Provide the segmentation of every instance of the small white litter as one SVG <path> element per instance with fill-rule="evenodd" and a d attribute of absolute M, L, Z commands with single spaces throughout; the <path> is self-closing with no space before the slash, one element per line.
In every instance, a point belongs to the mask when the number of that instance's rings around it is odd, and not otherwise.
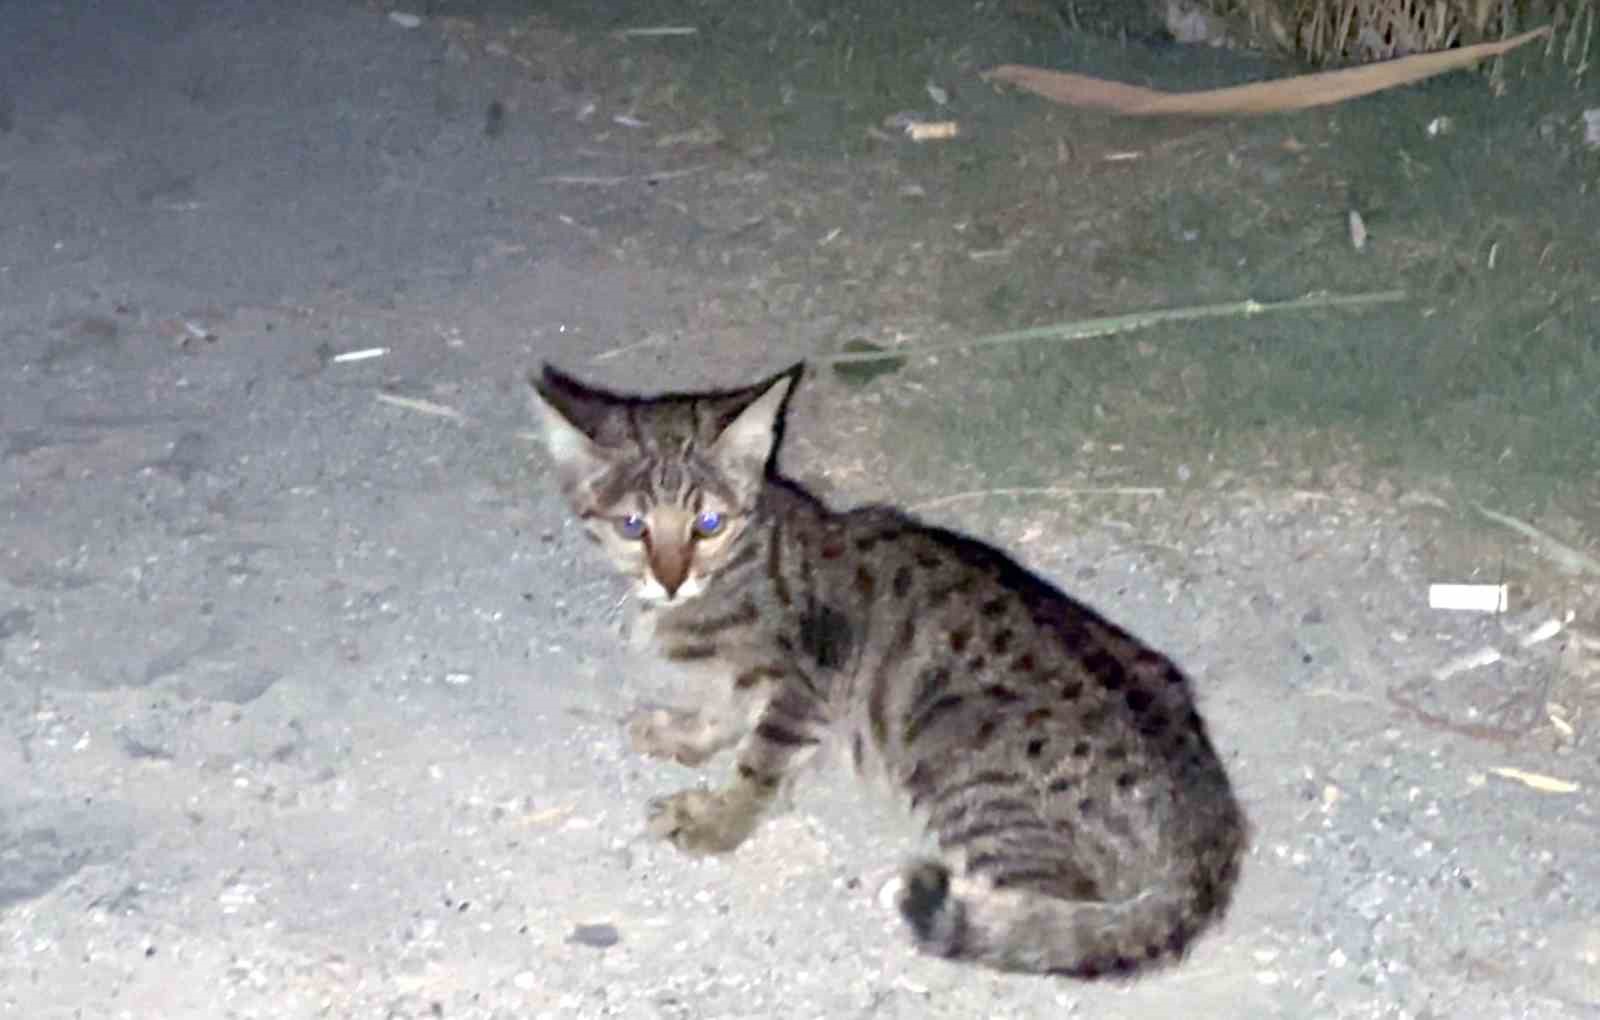
<path fill-rule="evenodd" d="M 330 361 L 337 363 L 344 363 L 362 361 L 385 356 L 390 350 L 386 347 L 376 347 L 350 351 L 334 355 Z"/>
<path fill-rule="evenodd" d="M 1347 215 L 1348 232 L 1352 246 L 1356 251 L 1363 251 L 1366 245 L 1368 237 L 1368 232 L 1363 218 L 1358 211 L 1351 209 Z"/>
<path fill-rule="evenodd" d="M 1475 584 L 1431 584 L 1429 588 L 1429 606 L 1434 609 L 1491 613 L 1501 613 L 1507 611 L 1508 599 L 1508 589 L 1507 585 Z"/>

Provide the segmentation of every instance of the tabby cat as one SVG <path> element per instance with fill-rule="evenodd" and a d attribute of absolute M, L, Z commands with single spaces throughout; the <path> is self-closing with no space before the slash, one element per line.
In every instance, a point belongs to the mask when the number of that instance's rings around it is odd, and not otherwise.
<path fill-rule="evenodd" d="M 723 787 L 687 790 L 652 802 L 648 829 L 689 854 L 728 853 L 751 835 L 799 764 L 830 734 L 845 743 L 857 772 L 885 777 L 926 821 L 940 854 L 906 866 L 897 903 L 919 949 L 1006 970 L 1077 976 L 1125 975 L 1177 959 L 1228 907 L 1247 844 L 1247 823 L 1192 699 L 1188 680 L 1169 659 L 982 541 L 920 523 L 893 508 L 833 511 L 774 469 L 787 401 L 802 372 L 798 366 L 746 389 L 637 398 L 594 389 L 549 367 L 529 382 L 564 494 L 590 537 L 629 580 L 654 620 L 655 640 L 667 660 L 711 664 L 721 677 L 697 709 L 640 711 L 626 730 L 635 750 L 695 766 L 737 745 L 736 770 Z"/>

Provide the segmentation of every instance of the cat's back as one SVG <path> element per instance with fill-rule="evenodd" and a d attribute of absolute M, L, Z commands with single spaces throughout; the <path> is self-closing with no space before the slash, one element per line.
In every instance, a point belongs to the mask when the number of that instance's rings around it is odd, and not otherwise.
<path fill-rule="evenodd" d="M 1114 854 L 1156 849 L 1161 856 L 1218 850 L 1231 855 L 1242 836 L 1242 817 L 1197 709 L 1189 680 L 1169 658 L 985 541 L 923 523 L 891 507 L 869 507 L 829 516 L 817 547 L 816 586 L 851 604 L 849 614 L 865 639 L 842 696 L 853 756 L 862 765 L 874 758 L 920 808 L 959 805 L 966 797 L 951 791 L 961 782 L 1011 791 L 1035 806 L 1045 823 Z M 1115 869 L 1107 867 L 1100 878 L 1115 885 Z"/>

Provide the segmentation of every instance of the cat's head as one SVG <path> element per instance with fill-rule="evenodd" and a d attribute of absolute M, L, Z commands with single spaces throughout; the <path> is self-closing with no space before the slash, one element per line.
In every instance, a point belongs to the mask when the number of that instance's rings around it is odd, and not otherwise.
<path fill-rule="evenodd" d="M 534 402 L 564 495 L 591 537 L 645 600 L 671 602 L 699 595 L 745 540 L 781 434 L 784 408 L 802 369 L 798 365 L 763 382 L 738 390 L 645 397 L 621 395 L 588 386 L 548 366 L 530 379 Z"/>

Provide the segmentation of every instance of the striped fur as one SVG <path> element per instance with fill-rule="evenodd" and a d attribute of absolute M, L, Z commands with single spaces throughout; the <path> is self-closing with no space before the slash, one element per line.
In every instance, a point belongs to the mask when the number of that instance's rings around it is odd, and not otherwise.
<path fill-rule="evenodd" d="M 858 771 L 886 776 L 930 827 L 939 856 L 907 865 L 898 901 L 914 941 L 927 953 L 1002 969 L 1077 976 L 1125 975 L 1177 959 L 1228 908 L 1247 842 L 1247 824 L 1182 673 L 1169 659 L 980 540 L 924 525 L 891 508 L 834 512 L 773 470 L 785 406 L 799 367 L 740 390 L 640 398 L 596 390 L 548 368 L 532 385 L 563 490 L 586 528 L 653 610 L 656 643 L 669 661 L 712 663 L 727 678 L 693 710 L 641 712 L 629 724 L 629 741 L 641 752 L 695 766 L 736 747 L 734 775 L 721 788 L 681 792 L 652 804 L 651 831 L 689 853 L 728 853 L 750 835 L 799 764 L 830 736 L 844 742 Z"/>

